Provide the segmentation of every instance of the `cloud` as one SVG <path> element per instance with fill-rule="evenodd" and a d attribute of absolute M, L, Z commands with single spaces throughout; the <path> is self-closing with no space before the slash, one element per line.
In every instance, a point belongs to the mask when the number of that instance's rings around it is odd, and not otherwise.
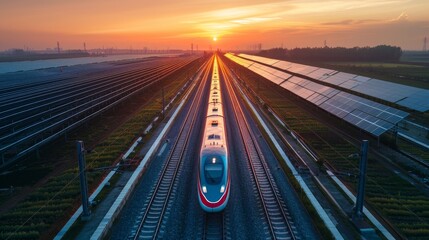
<path fill-rule="evenodd" d="M 271 21 L 282 19 L 278 17 L 251 17 L 247 18 L 237 19 L 231 20 L 231 22 L 236 23 L 243 25 L 250 24 L 258 23 L 262 22 Z"/>
<path fill-rule="evenodd" d="M 407 13 L 406 12 L 402 12 L 398 17 L 390 20 L 392 22 L 404 22 L 408 21 L 409 17 Z"/>
<path fill-rule="evenodd" d="M 358 20 L 347 19 L 347 20 L 338 21 L 334 22 L 330 22 L 322 23 L 322 25 L 355 25 L 371 23 L 379 22 L 379 20 L 372 19 L 368 19 Z"/>

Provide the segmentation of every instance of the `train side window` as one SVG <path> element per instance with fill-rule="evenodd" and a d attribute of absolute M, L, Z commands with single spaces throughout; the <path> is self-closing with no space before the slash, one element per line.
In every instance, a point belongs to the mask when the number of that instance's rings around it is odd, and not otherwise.
<path fill-rule="evenodd" d="M 218 111 L 218 108 L 214 107 L 216 108 L 212 108 L 214 109 L 211 111 L 216 112 Z"/>
<path fill-rule="evenodd" d="M 212 126 L 215 127 L 213 126 L 218 126 L 218 124 L 219 124 L 217 120 L 213 120 L 211 123 Z"/>
<path fill-rule="evenodd" d="M 208 136 L 209 141 L 210 140 L 217 139 L 219 140 L 220 139 L 220 135 L 212 134 Z"/>

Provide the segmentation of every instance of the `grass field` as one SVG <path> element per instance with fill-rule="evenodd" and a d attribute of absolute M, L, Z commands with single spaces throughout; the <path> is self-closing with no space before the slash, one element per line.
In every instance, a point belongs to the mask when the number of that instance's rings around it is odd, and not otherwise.
<path fill-rule="evenodd" d="M 425 53 L 426 52 L 418 51 L 404 51 L 400 60 L 402 61 L 400 62 L 411 62 L 428 63 L 429 65 L 429 51 Z"/>
<path fill-rule="evenodd" d="M 332 62 L 329 64 L 344 66 L 351 66 L 365 68 L 397 68 L 408 69 L 406 68 L 420 69 L 425 68 L 425 66 L 413 64 L 411 63 L 392 63 L 374 62 Z"/>
<path fill-rule="evenodd" d="M 337 70 L 375 78 L 382 80 L 389 81 L 401 84 L 408 85 L 421 88 L 429 89 L 429 65 L 424 65 L 417 63 L 414 64 L 409 62 L 405 63 L 393 63 L 371 62 L 327 62 L 329 63 L 324 63 L 325 67 Z"/>
<path fill-rule="evenodd" d="M 335 70 L 369 77 L 401 84 L 422 88 L 429 89 L 429 53 L 405 51 L 402 56 L 400 62 L 325 62 L 303 61 L 298 61 L 300 63 L 312 66 L 321 67 Z"/>

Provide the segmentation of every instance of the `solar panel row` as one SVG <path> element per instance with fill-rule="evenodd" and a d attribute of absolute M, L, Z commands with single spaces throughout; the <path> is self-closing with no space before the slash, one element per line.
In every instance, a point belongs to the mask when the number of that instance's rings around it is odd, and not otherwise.
<path fill-rule="evenodd" d="M 397 104 L 417 111 L 424 112 L 429 111 L 429 90 L 404 85 L 352 74 L 337 71 L 329 69 L 321 68 L 294 63 L 286 61 L 277 60 L 256 56 L 245 54 L 239 54 L 238 56 L 269 65 L 294 73 L 304 75 L 308 77 L 335 85 L 341 88 L 349 90 Z"/>
<path fill-rule="evenodd" d="M 251 61 L 241 58 L 229 53 L 225 54 L 225 56 L 229 58 L 242 66 L 246 67 L 247 68 L 251 65 L 255 63 L 252 61 Z"/>
<path fill-rule="evenodd" d="M 279 84 L 292 76 L 292 75 L 282 71 L 257 63 L 237 57 L 231 54 L 227 53 L 228 54 L 224 55 L 232 59 L 241 65 L 248 68 L 254 72 L 273 82 L 277 84 Z"/>
<path fill-rule="evenodd" d="M 288 90 L 294 94 L 310 102 L 332 114 L 378 137 L 382 134 L 395 126 L 395 125 L 409 114 L 407 113 L 364 98 L 347 93 L 331 87 L 327 86 L 302 78 L 295 76 L 285 76 L 288 78 L 283 78 L 272 74 L 268 75 L 268 73 L 274 73 L 273 68 L 256 63 L 249 65 L 248 69 L 262 76 Z M 311 69 L 310 75 L 312 71 L 315 75 L 324 76 L 335 75 L 336 72 L 326 69 Z M 224 55 L 237 63 L 242 59 L 231 54 Z M 299 66 L 302 72 L 309 72 L 311 68 L 307 68 Z M 340 76 L 347 76 L 346 73 L 340 73 Z M 366 79 L 359 79 L 363 81 Z"/>

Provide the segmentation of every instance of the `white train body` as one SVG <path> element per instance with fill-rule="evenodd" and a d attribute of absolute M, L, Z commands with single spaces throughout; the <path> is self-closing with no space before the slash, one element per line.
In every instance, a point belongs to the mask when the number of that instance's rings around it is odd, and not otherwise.
<path fill-rule="evenodd" d="M 222 102 L 219 73 L 217 58 L 215 57 L 213 66 L 213 70 L 211 80 L 210 93 L 205 123 L 204 134 L 200 154 L 198 180 L 198 194 L 199 202 L 204 211 L 211 212 L 218 212 L 223 210 L 226 206 L 229 198 L 230 186 L 230 180 L 226 134 L 225 123 Z"/>

